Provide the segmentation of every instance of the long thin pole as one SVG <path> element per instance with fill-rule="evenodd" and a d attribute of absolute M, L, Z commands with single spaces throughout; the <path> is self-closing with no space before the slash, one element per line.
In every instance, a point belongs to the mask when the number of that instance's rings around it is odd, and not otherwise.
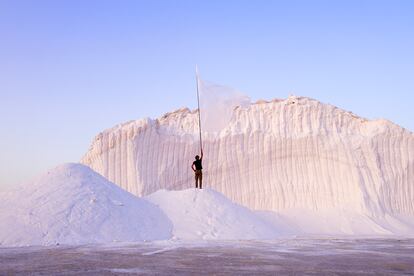
<path fill-rule="evenodd" d="M 196 75 L 197 93 L 198 111 L 199 129 L 200 148 L 200 153 L 202 150 L 202 143 L 201 126 L 201 113 L 200 108 L 199 91 L 199 86 L 198 69 L 196 65 Z"/>

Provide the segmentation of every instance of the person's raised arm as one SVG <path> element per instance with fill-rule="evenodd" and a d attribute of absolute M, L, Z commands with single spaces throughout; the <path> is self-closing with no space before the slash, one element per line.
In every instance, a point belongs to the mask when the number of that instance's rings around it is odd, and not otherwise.
<path fill-rule="evenodd" d="M 201 147 L 201 156 L 200 158 L 202 161 L 203 157 L 203 149 Z"/>

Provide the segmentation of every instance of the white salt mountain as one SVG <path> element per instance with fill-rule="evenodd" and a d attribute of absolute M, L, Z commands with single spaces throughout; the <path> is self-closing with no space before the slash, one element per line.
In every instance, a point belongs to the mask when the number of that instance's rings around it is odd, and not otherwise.
<path fill-rule="evenodd" d="M 308 98 L 292 96 L 285 100 L 262 101 L 243 108 L 236 108 L 228 125 L 217 133 L 203 132 L 204 144 L 204 185 L 222 193 L 233 201 L 255 210 L 270 210 L 284 214 L 302 229 L 309 228 L 295 215 L 308 212 L 310 216 L 329 218 L 345 217 L 337 227 L 325 227 L 322 232 L 365 233 L 366 228 L 360 229 L 354 218 L 362 216 L 372 233 L 384 233 L 395 232 L 395 219 L 412 224 L 414 213 L 414 134 L 407 130 L 386 120 L 369 121 L 344 110 Z M 198 117 L 195 111 L 181 109 L 157 119 L 143 119 L 122 124 L 101 133 L 94 140 L 90 149 L 81 161 L 126 190 L 138 196 L 144 196 L 161 189 L 182 190 L 193 186 L 194 178 L 190 165 L 198 151 Z M 410 232 L 404 223 L 399 229 L 404 233 Z M 322 228 L 315 228 L 313 232 L 318 232 Z"/>
<path fill-rule="evenodd" d="M 102 243 L 117 241 L 126 242 L 173 239 L 194 240 L 274 239 L 285 235 L 332 234 L 383 235 L 395 234 L 407 236 L 414 236 L 414 134 L 386 120 L 369 121 L 337 108 L 306 98 L 291 97 L 286 100 L 256 103 L 244 108 L 236 108 L 229 124 L 218 133 L 203 132 L 205 149 L 203 162 L 205 190 L 194 190 L 194 176 L 190 166 L 198 150 L 197 113 L 184 109 L 168 114 L 157 120 L 145 119 L 123 124 L 99 134 L 82 162 L 122 187 L 122 189 L 84 165 L 68 164 L 57 167 L 35 180 L 12 191 L 0 193 L 0 246 Z"/>
<path fill-rule="evenodd" d="M 132 242 L 137 241 L 167 239 L 171 238 L 172 226 L 170 221 L 158 207 L 143 199 L 138 198 L 115 185 L 82 164 L 65 164 L 51 170 L 31 183 L 26 184 L 12 191 L 0 193 L 0 246 L 52 245 L 61 244 L 106 243 L 116 241 Z"/>

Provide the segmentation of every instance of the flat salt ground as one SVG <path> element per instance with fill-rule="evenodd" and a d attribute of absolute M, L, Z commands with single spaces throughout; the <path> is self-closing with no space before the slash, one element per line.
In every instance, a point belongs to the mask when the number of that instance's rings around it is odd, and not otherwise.
<path fill-rule="evenodd" d="M 158 242 L 110 246 L 46 247 L 11 248 L 0 248 L 0 275 L 28 274 L 57 275 L 77 274 L 88 275 L 169 275 L 173 274 L 188 275 L 304 275 L 410 275 L 414 273 L 414 240 L 384 239 L 345 239 L 327 238 L 321 239 L 298 238 L 294 239 L 282 239 L 271 241 L 254 241 L 232 242 L 213 241 L 195 242 Z"/>
<path fill-rule="evenodd" d="M 123 190 L 82 164 L 63 164 L 49 171 L 34 181 L 26 184 L 12 191 L 0 193 L 0 247 L 11 246 L 70 244 L 107 243 L 117 241 L 137 241 L 167 239 L 171 237 L 172 226 L 170 221 L 158 207 Z"/>

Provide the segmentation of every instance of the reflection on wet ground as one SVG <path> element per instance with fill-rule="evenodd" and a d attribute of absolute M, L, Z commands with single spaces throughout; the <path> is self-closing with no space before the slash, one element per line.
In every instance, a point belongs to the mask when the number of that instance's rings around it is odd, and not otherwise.
<path fill-rule="evenodd" d="M 205 274 L 222 275 L 249 275 L 253 274 L 268 275 L 322 275 L 345 275 L 349 274 L 372 275 L 414 275 L 414 240 L 398 239 L 285 239 L 273 241 L 207 242 L 197 243 L 165 242 L 113 245 L 63 246 L 45 247 L 0 248 L 0 275 L 30 274 L 35 275 L 101 275 L 146 274 L 167 275 L 175 274 L 186 275 L 201 275 Z"/>

